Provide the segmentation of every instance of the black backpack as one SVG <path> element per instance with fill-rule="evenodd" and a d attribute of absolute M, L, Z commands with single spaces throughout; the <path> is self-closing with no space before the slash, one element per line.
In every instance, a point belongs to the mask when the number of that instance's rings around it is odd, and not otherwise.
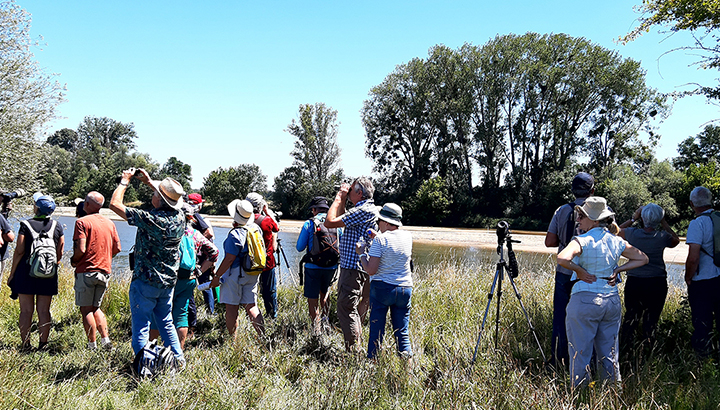
<path fill-rule="evenodd" d="M 705 249 L 701 247 L 701 251 L 713 257 L 714 265 L 720 268 L 720 212 L 714 211 L 709 214 L 701 214 L 701 216 L 707 216 L 710 218 L 713 225 L 713 246 L 714 254 L 709 254 Z"/>
<path fill-rule="evenodd" d="M 320 267 L 328 268 L 338 264 L 340 257 L 338 245 L 338 241 L 337 228 L 328 228 L 319 220 L 314 218 L 309 220 L 313 223 L 313 239 L 312 250 L 308 251 L 301 261 L 314 264 Z"/>
<path fill-rule="evenodd" d="M 571 211 L 566 222 L 565 228 L 565 232 L 562 232 L 559 238 L 559 241 L 562 247 L 566 247 L 577 233 L 577 227 L 575 219 L 575 211 L 574 211 L 576 204 L 575 202 L 571 202 L 566 205 L 571 207 Z"/>

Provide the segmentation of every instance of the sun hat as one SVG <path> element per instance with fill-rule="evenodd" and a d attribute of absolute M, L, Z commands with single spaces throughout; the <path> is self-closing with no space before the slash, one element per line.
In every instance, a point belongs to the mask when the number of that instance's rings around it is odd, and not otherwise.
<path fill-rule="evenodd" d="M 329 209 L 329 205 L 328 205 L 326 197 L 320 196 L 315 196 L 317 197 L 313 197 L 308 208 L 310 210 L 314 209 L 312 208 L 322 209 L 326 211 Z"/>
<path fill-rule="evenodd" d="M 248 200 L 234 199 L 227 207 L 230 215 L 237 224 L 244 225 L 254 221 L 254 217 L 253 208 L 252 204 Z"/>
<path fill-rule="evenodd" d="M 379 213 L 378 218 L 390 224 L 398 226 L 403 226 L 401 221 L 402 217 L 402 209 L 397 204 L 391 203 L 385 203 Z"/>
<path fill-rule="evenodd" d="M 585 172 L 580 172 L 573 178 L 571 192 L 572 190 L 573 194 L 579 197 L 586 196 L 590 194 L 590 192 L 594 187 L 595 182 L 593 176 Z"/>
<path fill-rule="evenodd" d="M 194 204 L 202 204 L 204 201 L 201 195 L 197 193 L 192 193 L 188 195 L 188 202 L 190 202 Z"/>
<path fill-rule="evenodd" d="M 181 184 L 173 178 L 167 177 L 161 181 L 151 180 L 149 182 L 162 198 L 167 205 L 176 210 L 180 210 L 182 207 L 183 201 L 182 197 L 185 193 Z"/>
<path fill-rule="evenodd" d="M 41 215 L 48 216 L 52 214 L 56 208 L 56 204 L 53 198 L 49 195 L 45 195 L 40 192 L 36 192 L 33 196 L 33 201 L 35 205 L 38 209 L 38 214 Z"/>
<path fill-rule="evenodd" d="M 587 198 L 582 206 L 576 205 L 575 209 L 582 212 L 585 215 L 592 221 L 597 221 L 602 220 L 608 217 L 616 215 L 607 207 L 606 198 L 596 196 L 592 196 Z"/>
<path fill-rule="evenodd" d="M 253 208 L 258 210 L 258 211 L 262 210 L 262 208 L 265 203 L 264 198 L 259 193 L 255 192 L 251 192 L 246 196 L 246 200 L 252 204 Z"/>

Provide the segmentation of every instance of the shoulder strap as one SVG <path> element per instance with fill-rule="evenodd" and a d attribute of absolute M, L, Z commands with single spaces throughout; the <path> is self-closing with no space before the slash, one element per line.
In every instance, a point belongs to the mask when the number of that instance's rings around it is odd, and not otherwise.
<path fill-rule="evenodd" d="M 38 232 L 34 230 L 28 220 L 23 220 L 22 223 L 27 227 L 31 234 L 31 236 L 33 239 L 34 240 L 39 234 Z"/>

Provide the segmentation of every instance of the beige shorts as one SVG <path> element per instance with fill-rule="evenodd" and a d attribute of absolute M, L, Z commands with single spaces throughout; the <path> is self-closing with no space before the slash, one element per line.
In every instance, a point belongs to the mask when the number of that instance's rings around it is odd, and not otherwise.
<path fill-rule="evenodd" d="M 89 306 L 100 307 L 104 295 L 106 291 L 110 276 L 102 272 L 87 272 L 85 273 L 76 273 L 75 278 L 75 283 L 74 287 L 75 291 L 75 302 L 77 306 Z"/>
<path fill-rule="evenodd" d="M 249 275 L 243 272 L 238 268 L 232 268 L 222 276 L 219 292 L 219 303 L 235 305 L 257 304 L 257 294 L 259 275 Z"/>

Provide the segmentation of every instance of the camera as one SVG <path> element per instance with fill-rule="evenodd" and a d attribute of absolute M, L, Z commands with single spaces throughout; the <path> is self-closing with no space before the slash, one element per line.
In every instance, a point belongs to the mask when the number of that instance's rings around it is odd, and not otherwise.
<path fill-rule="evenodd" d="M 7 219 L 12 208 L 10 202 L 14 199 L 22 197 L 26 194 L 24 190 L 18 189 L 13 192 L 8 192 L 0 193 L 1 204 L 0 213 Z"/>
<path fill-rule="evenodd" d="M 497 223 L 496 234 L 498 238 L 498 245 L 502 245 L 509 233 L 509 223 L 505 221 L 501 221 Z"/>
<path fill-rule="evenodd" d="M 137 177 L 142 174 L 141 169 L 130 168 L 130 170 L 134 170 L 133 176 Z M 121 182 L 122 178 L 123 177 L 119 176 L 115 178 L 115 183 L 118 184 Z"/>

